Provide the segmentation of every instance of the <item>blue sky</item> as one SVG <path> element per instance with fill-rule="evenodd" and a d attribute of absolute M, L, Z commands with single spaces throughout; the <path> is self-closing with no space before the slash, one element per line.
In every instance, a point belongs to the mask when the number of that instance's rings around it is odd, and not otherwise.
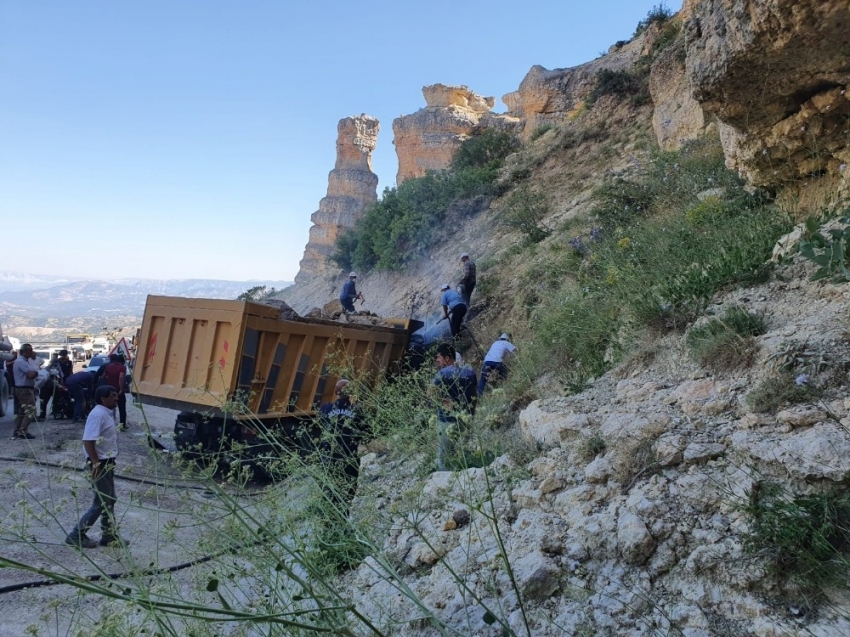
<path fill-rule="evenodd" d="M 0 4 L 0 213 L 5 237 L 39 245 L 31 250 L 4 249 L 1 269 L 97 278 L 140 277 L 292 280 L 307 241 L 311 215 L 326 192 L 328 172 L 333 168 L 337 121 L 364 112 L 379 118 L 382 126 L 372 164 L 380 179 L 379 191 L 394 184 L 397 162 L 392 141 L 392 119 L 425 106 L 420 88 L 431 83 L 465 84 L 479 94 L 499 97 L 516 89 L 531 65 L 565 68 L 593 59 L 617 40 L 627 39 L 657 0 L 607 0 L 515 3 L 500 0 L 430 1 L 426 3 L 256 0 L 176 0 L 143 2 L 2 0 Z"/>

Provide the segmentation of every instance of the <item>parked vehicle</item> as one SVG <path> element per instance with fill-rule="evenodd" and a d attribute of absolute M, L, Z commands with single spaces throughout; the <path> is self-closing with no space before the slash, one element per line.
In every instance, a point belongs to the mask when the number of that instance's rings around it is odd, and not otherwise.
<path fill-rule="evenodd" d="M 347 359 L 353 373 L 374 378 L 400 370 L 411 332 L 422 326 L 422 322 L 406 319 L 392 319 L 385 325 L 362 325 L 310 318 L 280 319 L 279 308 L 253 302 L 148 296 L 135 365 L 136 390 L 143 402 L 182 411 L 175 425 L 177 447 L 187 452 L 219 451 L 235 441 L 263 447 L 249 421 L 260 421 L 266 429 L 280 432 L 290 443 L 297 441 L 299 422 L 311 420 L 320 404 L 331 400 L 337 378 L 329 363 Z M 222 406 L 235 400 L 244 406 L 244 415 L 223 412 Z"/>
<path fill-rule="evenodd" d="M 69 333 L 66 337 L 66 348 L 77 346 L 81 346 L 84 350 L 86 359 L 91 359 L 93 355 L 93 340 L 91 335 L 84 333 Z"/>
<path fill-rule="evenodd" d="M 103 355 L 108 354 L 112 347 L 108 339 L 104 337 L 95 337 L 93 340 L 92 349 L 93 355 Z"/>
<path fill-rule="evenodd" d="M 109 357 L 105 355 L 97 355 L 92 357 L 90 361 L 82 366 L 88 371 L 92 373 L 96 373 L 100 367 L 108 363 L 109 363 Z"/>
<path fill-rule="evenodd" d="M 81 346 L 72 346 L 68 348 L 72 358 L 73 362 L 80 362 L 86 360 L 86 354 L 85 349 Z"/>

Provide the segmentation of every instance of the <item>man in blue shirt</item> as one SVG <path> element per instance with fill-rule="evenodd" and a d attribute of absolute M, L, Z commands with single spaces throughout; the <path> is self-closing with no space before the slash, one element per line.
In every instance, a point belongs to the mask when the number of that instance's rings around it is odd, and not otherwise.
<path fill-rule="evenodd" d="M 358 299 L 363 299 L 362 294 L 356 291 L 356 282 L 357 276 L 356 272 L 350 272 L 348 281 L 343 286 L 339 298 L 341 304 L 344 310 L 351 313 L 355 312 L 354 301 Z"/>
<path fill-rule="evenodd" d="M 441 299 L 441 303 L 445 319 L 450 319 L 450 329 L 453 339 L 459 334 L 463 319 L 467 311 L 467 306 L 463 299 L 459 293 L 451 289 L 449 284 L 443 284 L 441 287 L 442 294 Z"/>
<path fill-rule="evenodd" d="M 457 366 L 455 349 L 451 344 L 443 343 L 437 348 L 435 361 L 439 370 L 433 381 L 441 400 L 437 416 L 438 440 L 436 464 L 439 471 L 447 470 L 447 459 L 454 454 L 454 444 L 451 439 L 451 429 L 457 429 L 459 419 L 467 418 L 474 413 L 477 396 L 477 376 L 471 368 Z"/>

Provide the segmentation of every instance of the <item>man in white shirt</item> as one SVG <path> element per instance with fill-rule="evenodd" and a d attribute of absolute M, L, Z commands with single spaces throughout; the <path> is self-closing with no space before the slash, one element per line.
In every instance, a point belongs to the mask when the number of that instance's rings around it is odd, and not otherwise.
<path fill-rule="evenodd" d="M 38 361 L 31 345 L 27 343 L 22 345 L 13 365 L 13 378 L 15 386 L 15 396 L 20 406 L 16 414 L 14 432 L 14 438 L 25 439 L 34 439 L 35 437 L 27 431 L 30 424 L 36 420 L 36 380 L 39 368 Z"/>
<path fill-rule="evenodd" d="M 114 481 L 115 460 L 118 454 L 118 433 L 114 412 L 118 399 L 117 391 L 111 386 L 105 385 L 98 388 L 95 393 L 96 405 L 87 418 L 83 435 L 83 443 L 94 491 L 94 497 L 92 505 L 65 539 L 66 544 L 82 548 L 94 548 L 98 546 L 126 546 L 128 542 L 119 538 L 115 527 L 114 510 L 116 499 Z M 102 534 L 99 542 L 95 542 L 86 535 L 89 528 L 99 519 L 101 519 Z"/>
<path fill-rule="evenodd" d="M 479 396 L 483 393 L 488 381 L 488 376 L 493 375 L 492 384 L 495 380 L 506 377 L 507 373 L 507 368 L 505 361 L 512 356 L 516 348 L 509 340 L 509 334 L 503 332 L 498 339 L 492 344 L 485 357 L 479 380 L 478 391 Z"/>

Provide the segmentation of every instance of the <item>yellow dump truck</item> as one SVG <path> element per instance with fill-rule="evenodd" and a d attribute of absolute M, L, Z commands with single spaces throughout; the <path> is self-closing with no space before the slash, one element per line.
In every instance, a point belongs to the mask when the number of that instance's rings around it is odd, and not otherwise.
<path fill-rule="evenodd" d="M 298 421 L 312 417 L 320 404 L 332 400 L 338 370 L 343 364 L 355 374 L 377 378 L 401 366 L 411 333 L 423 325 L 418 320 L 390 319 L 383 325 L 364 325 L 312 318 L 281 318 L 281 309 L 256 302 L 202 299 L 150 295 L 147 300 L 133 371 L 134 388 L 142 403 L 182 410 L 175 426 L 177 444 L 180 449 L 219 450 L 230 441 L 243 441 L 255 434 L 253 423 L 260 421 L 270 428 L 278 427 L 289 432 Z"/>

